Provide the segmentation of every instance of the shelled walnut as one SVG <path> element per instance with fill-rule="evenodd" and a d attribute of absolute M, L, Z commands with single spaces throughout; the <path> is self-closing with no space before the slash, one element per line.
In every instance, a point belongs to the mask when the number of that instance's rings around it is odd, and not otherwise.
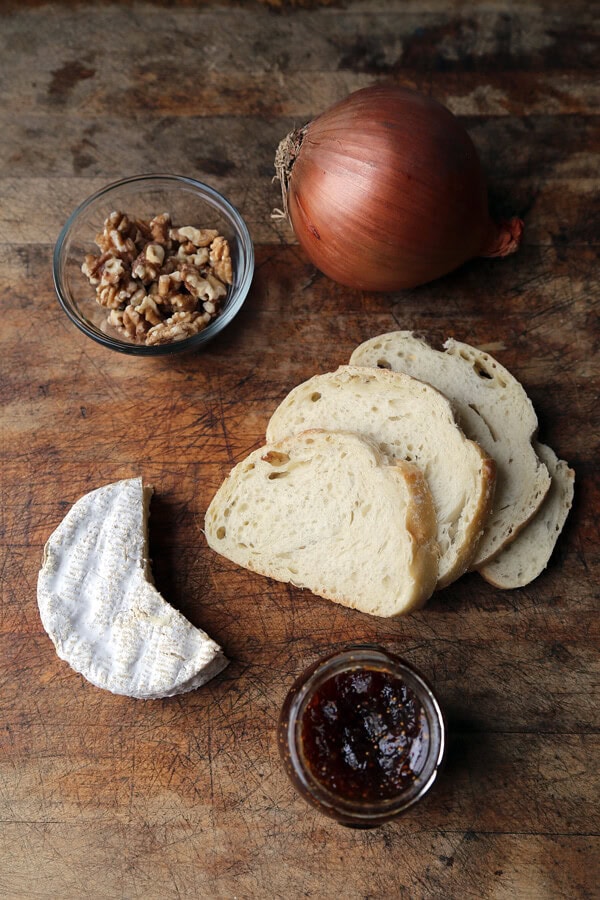
<path fill-rule="evenodd" d="M 107 323 L 130 340 L 151 346 L 183 339 L 201 331 L 218 315 L 233 279 L 229 243 L 217 230 L 185 226 L 174 227 L 169 213 L 162 213 L 149 220 L 136 219 L 120 211 L 114 211 L 106 218 L 102 231 L 94 239 L 101 253 L 86 255 L 81 270 L 95 289 L 97 302 L 107 309 Z"/>

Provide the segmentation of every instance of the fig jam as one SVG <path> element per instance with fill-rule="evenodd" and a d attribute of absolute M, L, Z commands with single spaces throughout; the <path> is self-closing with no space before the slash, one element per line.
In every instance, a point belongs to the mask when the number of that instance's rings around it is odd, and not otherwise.
<path fill-rule="evenodd" d="M 428 740 L 425 712 L 417 697 L 398 676 L 385 671 L 362 668 L 344 672 L 333 676 L 320 685 L 308 703 L 301 719 L 301 740 L 303 757 L 312 774 L 327 790 L 351 800 L 364 800 L 371 803 L 392 798 L 412 786 L 422 765 L 424 745 Z"/>
<path fill-rule="evenodd" d="M 445 724 L 437 699 L 421 674 L 408 662 L 380 647 L 360 644 L 321 659 L 308 668 L 294 683 L 283 704 L 278 731 L 279 748 L 286 771 L 294 786 L 306 801 L 344 825 L 369 828 L 390 820 L 421 800 L 434 784 L 443 760 L 445 747 Z"/>

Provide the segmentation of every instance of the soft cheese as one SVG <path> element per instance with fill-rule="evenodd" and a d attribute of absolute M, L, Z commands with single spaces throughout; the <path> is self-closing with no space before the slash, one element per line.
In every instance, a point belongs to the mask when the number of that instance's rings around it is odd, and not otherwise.
<path fill-rule="evenodd" d="M 167 697 L 197 688 L 221 671 L 228 663 L 220 647 L 203 631 L 195 627 L 180 613 L 167 603 L 153 584 L 147 550 L 147 524 L 151 489 L 143 486 L 141 477 L 106 485 L 87 494 L 77 501 L 48 540 L 38 581 L 38 604 L 43 625 L 61 658 L 93 684 L 114 693 L 144 699 Z"/>

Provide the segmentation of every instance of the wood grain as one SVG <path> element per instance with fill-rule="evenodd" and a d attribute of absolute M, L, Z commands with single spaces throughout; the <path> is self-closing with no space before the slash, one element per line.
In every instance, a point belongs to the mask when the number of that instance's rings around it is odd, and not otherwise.
<path fill-rule="evenodd" d="M 599 392 L 598 253 L 600 229 L 597 8 L 585 2 L 482 3 L 435 0 L 256 2 L 37 3 L 4 3 L 0 15 L 0 294 L 4 319 L 0 334 L 1 472 L 0 613 L 0 896 L 12 898 L 284 898 L 548 900 L 595 897 L 600 882 L 598 800 Z M 547 571 L 520 591 L 501 592 L 472 573 L 433 598 L 425 610 L 396 622 L 375 620 L 242 570 L 209 551 L 202 534 L 203 512 L 229 468 L 262 442 L 269 415 L 291 387 L 314 374 L 343 364 L 360 341 L 393 328 L 412 328 L 440 343 L 449 335 L 487 348 L 522 381 L 538 412 L 541 437 L 576 469 L 576 502 Z M 476 260 L 437 282 L 405 293 L 380 295 L 338 287 L 314 270 L 298 247 L 288 226 L 270 215 L 281 201 L 272 177 L 275 146 L 288 131 L 354 89 L 384 79 L 430 92 L 463 119 L 482 154 L 495 213 L 523 215 L 527 227 L 521 252 L 504 260 Z M 129 359 L 96 346 L 68 323 L 53 294 L 51 250 L 71 209 L 106 182 L 143 171 L 187 173 L 215 185 L 241 209 L 255 241 L 257 264 L 252 291 L 236 321 L 202 353 L 171 360 Z M 102 484 L 135 474 L 152 484 L 151 547 L 157 586 L 174 605 L 222 644 L 232 663 L 222 675 L 192 695 L 142 703 L 96 690 L 58 659 L 38 617 L 36 582 L 44 542 L 78 496 Z M 294 678 L 320 655 L 356 640 L 379 642 L 409 658 L 433 680 L 447 716 L 450 736 L 447 768 L 432 794 L 404 818 L 371 832 L 346 830 L 309 810 L 288 784 L 276 752 L 275 729 L 282 701 Z"/>

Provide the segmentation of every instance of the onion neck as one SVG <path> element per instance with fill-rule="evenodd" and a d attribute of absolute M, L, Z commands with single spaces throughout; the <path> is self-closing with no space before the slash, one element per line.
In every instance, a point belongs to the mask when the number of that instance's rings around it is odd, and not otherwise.
<path fill-rule="evenodd" d="M 276 176 L 280 182 L 282 197 L 284 211 L 289 221 L 288 205 L 287 200 L 289 187 L 289 183 L 294 163 L 300 151 L 301 146 L 307 131 L 307 125 L 289 133 L 279 144 L 276 152 L 275 161 Z"/>
<path fill-rule="evenodd" d="M 479 255 L 483 257 L 504 257 L 513 253 L 519 248 L 524 227 L 523 221 L 516 217 L 508 220 L 502 220 L 497 223 L 492 223 L 489 234 Z"/>

